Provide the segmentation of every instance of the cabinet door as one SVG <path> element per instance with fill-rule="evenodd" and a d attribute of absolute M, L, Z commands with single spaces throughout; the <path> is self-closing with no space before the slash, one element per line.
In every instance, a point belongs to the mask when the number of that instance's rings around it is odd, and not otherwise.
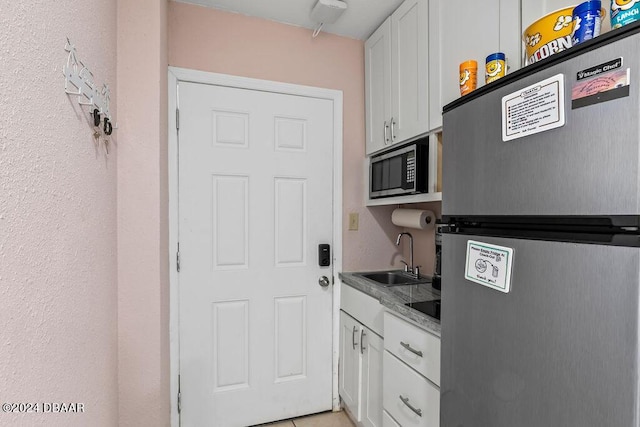
<path fill-rule="evenodd" d="M 366 124 L 366 153 L 371 154 L 384 148 L 391 143 L 391 138 L 389 126 L 389 121 L 391 117 L 391 19 L 387 18 L 383 24 L 377 29 L 365 43 L 365 102 Z"/>
<path fill-rule="evenodd" d="M 507 74 L 522 68 L 523 62 L 523 48 L 521 24 L 521 10 L 519 1 L 507 0 L 500 0 L 500 19 L 499 46 L 498 51 L 505 53 L 507 64 Z M 482 62 L 482 78 L 484 83 L 484 73 L 486 60 L 486 56 Z M 487 55 L 493 53 L 488 51 Z"/>
<path fill-rule="evenodd" d="M 383 423 L 382 383 L 383 379 L 382 370 L 384 346 L 383 339 L 364 326 L 361 333 L 362 381 L 362 417 L 361 421 L 363 426 L 368 427 L 381 427 Z"/>
<path fill-rule="evenodd" d="M 522 50 L 520 19 L 520 2 L 509 0 L 486 0 L 482 2 L 475 0 L 450 0 L 441 4 L 438 11 L 439 15 L 441 50 L 441 102 L 443 106 L 460 97 L 459 86 L 459 64 L 470 59 L 476 60 L 478 64 L 478 87 L 483 86 L 485 81 L 485 68 L 486 56 L 492 53 L 499 52 L 505 53 L 507 59 L 508 73 L 521 68 Z M 460 11 L 454 15 L 450 14 L 452 10 Z M 531 2 L 538 4 L 538 0 Z"/>
<path fill-rule="evenodd" d="M 467 60 L 476 60 L 478 64 L 478 72 L 477 79 L 479 88 L 484 85 L 484 68 L 486 57 L 491 53 L 500 51 L 500 0 L 448 0 L 441 11 L 442 55 L 442 101 L 445 105 L 460 97 L 459 84 L 459 64 Z M 516 40 L 519 40 L 518 34 L 515 34 Z"/>
<path fill-rule="evenodd" d="M 397 10 L 391 15 L 392 39 L 392 109 L 393 119 L 391 125 L 392 143 L 400 143 L 429 130 L 429 116 L 428 105 L 429 101 L 428 84 L 429 80 L 428 59 L 428 5 L 427 0 L 405 0 Z"/>
<path fill-rule="evenodd" d="M 361 381 L 360 372 L 360 349 L 359 344 L 361 327 L 357 321 L 342 311 L 340 313 L 340 352 L 339 375 L 339 393 L 344 403 L 349 409 L 354 417 L 359 421 L 361 420 L 360 407 L 360 385 Z"/>

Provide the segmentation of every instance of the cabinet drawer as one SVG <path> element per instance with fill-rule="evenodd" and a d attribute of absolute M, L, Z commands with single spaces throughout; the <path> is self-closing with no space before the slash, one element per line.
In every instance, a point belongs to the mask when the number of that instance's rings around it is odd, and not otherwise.
<path fill-rule="evenodd" d="M 341 292 L 341 298 L 340 309 L 344 311 L 364 325 L 379 335 L 383 337 L 383 315 L 384 311 L 378 300 L 356 289 L 342 283 Z"/>
<path fill-rule="evenodd" d="M 440 393 L 439 389 L 399 360 L 386 350 L 383 357 L 383 382 L 384 386 L 383 395 L 383 407 L 402 427 L 439 427 L 439 405 Z"/>
<path fill-rule="evenodd" d="M 433 335 L 388 312 L 384 312 L 384 341 L 385 349 L 392 353 L 404 362 L 438 386 L 440 385 L 440 338 Z"/>
<path fill-rule="evenodd" d="M 383 420 L 382 427 L 402 427 L 385 411 L 383 411 Z"/>

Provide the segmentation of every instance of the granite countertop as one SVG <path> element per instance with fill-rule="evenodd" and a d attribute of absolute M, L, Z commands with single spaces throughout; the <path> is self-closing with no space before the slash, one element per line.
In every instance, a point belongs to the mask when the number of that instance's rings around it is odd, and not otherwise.
<path fill-rule="evenodd" d="M 441 328 L 440 321 L 419 311 L 405 305 L 405 303 L 417 302 L 438 299 L 440 299 L 440 291 L 433 289 L 430 282 L 413 285 L 385 286 L 360 276 L 362 273 L 355 272 L 351 273 L 340 273 L 339 276 L 343 284 L 350 286 L 366 294 L 379 300 L 382 305 L 391 311 L 412 320 L 427 330 L 438 336 L 441 334 Z"/>

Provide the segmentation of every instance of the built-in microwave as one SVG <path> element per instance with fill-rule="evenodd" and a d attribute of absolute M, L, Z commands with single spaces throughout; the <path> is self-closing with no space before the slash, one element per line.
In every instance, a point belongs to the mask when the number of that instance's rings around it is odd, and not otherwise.
<path fill-rule="evenodd" d="M 406 146 L 376 156 L 372 156 L 370 160 L 369 179 L 369 193 L 370 199 L 402 195 L 407 195 L 428 192 L 428 176 L 429 148 L 428 137 Z"/>

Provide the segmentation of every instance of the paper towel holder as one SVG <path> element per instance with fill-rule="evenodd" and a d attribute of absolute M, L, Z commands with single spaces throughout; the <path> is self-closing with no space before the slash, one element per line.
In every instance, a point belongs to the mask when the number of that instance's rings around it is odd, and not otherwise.
<path fill-rule="evenodd" d="M 434 228 L 436 221 L 436 217 L 433 211 L 427 210 L 415 209 L 397 208 L 392 213 L 391 219 L 393 224 L 400 227 L 428 230 Z"/>

